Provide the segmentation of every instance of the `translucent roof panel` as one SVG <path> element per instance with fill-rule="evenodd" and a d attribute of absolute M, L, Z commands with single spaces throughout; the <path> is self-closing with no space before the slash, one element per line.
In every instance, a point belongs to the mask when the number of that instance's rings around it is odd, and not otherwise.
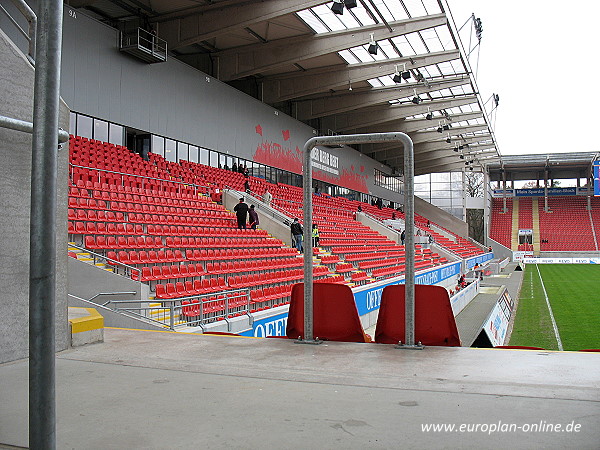
<path fill-rule="evenodd" d="M 297 13 L 316 33 L 325 33 L 329 31 L 328 29 L 318 17 L 310 10 L 304 10 Z"/>

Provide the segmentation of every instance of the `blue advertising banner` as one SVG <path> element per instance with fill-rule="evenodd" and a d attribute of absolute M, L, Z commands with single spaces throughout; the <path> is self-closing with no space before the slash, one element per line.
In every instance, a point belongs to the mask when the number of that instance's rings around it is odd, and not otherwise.
<path fill-rule="evenodd" d="M 595 161 L 593 167 L 594 189 L 594 196 L 600 196 L 600 161 Z"/>
<path fill-rule="evenodd" d="M 470 258 L 466 260 L 466 267 L 469 269 L 473 268 L 476 264 L 481 264 L 492 259 L 493 259 L 493 253 L 485 253 L 487 254 L 480 255 Z"/>
<path fill-rule="evenodd" d="M 241 336 L 263 337 L 272 336 L 284 336 L 286 332 L 288 313 L 284 313 L 258 320 L 253 323 L 252 329 L 239 333 Z M 378 284 L 372 288 L 359 291 L 354 293 L 355 300 L 359 316 L 362 316 L 374 310 L 379 308 L 383 289 L 386 285 L 404 284 L 404 279 L 402 278 L 383 284 Z M 450 264 L 432 269 L 424 273 L 418 274 L 415 278 L 415 284 L 429 284 L 434 285 L 460 273 L 460 262 Z"/>
<path fill-rule="evenodd" d="M 243 336 L 260 337 L 264 338 L 268 336 L 285 336 L 288 316 L 287 312 L 259 320 L 257 320 L 253 323 L 252 329 L 239 333 L 237 333 Z"/>
<path fill-rule="evenodd" d="M 404 278 L 382 285 L 356 292 L 354 294 L 359 316 L 362 316 L 374 310 L 379 308 L 381 299 L 382 292 L 385 286 L 389 285 L 404 284 Z M 421 284 L 434 285 L 460 273 L 461 262 L 457 262 L 430 270 L 415 277 L 415 284 Z"/>
<path fill-rule="evenodd" d="M 572 187 L 570 188 L 548 188 L 548 196 L 573 196 L 577 194 L 577 188 Z M 532 188 L 530 189 L 517 189 L 515 194 L 517 197 L 524 196 L 544 196 L 545 188 Z"/>

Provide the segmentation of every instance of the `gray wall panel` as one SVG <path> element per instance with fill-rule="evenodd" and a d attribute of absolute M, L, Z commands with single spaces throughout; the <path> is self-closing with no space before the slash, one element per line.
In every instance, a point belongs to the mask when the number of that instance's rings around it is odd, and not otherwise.
<path fill-rule="evenodd" d="M 62 94 L 72 110 L 193 144 L 253 160 L 257 149 L 263 142 L 273 143 L 295 152 L 297 146 L 301 150 L 305 141 L 314 135 L 311 128 L 282 113 L 276 114 L 273 108 L 232 88 L 225 84 L 196 70 L 172 58 L 165 63 L 148 65 L 117 51 L 118 32 L 78 12 L 76 19 L 69 17 L 65 8 Z M 340 173 L 345 170 L 366 180 L 364 191 L 399 202 L 402 196 L 373 185 L 373 169 L 388 170 L 375 161 L 350 148 L 326 150 L 340 157 Z M 281 133 L 289 129 L 290 139 L 286 142 Z M 262 126 L 262 137 L 255 130 L 256 125 Z M 358 171 L 362 165 L 365 171 Z"/>

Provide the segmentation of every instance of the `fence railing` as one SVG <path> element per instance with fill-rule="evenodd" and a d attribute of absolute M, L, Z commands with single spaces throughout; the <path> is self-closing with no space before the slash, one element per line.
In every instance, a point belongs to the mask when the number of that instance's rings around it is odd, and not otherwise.
<path fill-rule="evenodd" d="M 37 16 L 24 0 L 13 0 L 13 3 L 25 18 L 28 23 L 28 32 L 24 31 L 22 27 L 18 23 L 2 5 L 0 5 L 0 10 L 2 10 L 17 29 L 25 38 L 28 42 L 28 57 L 31 63 L 35 64 L 36 38 Z"/>
<path fill-rule="evenodd" d="M 118 312 L 123 312 L 138 318 L 152 322 L 173 330 L 189 327 L 198 327 L 205 332 L 207 324 L 222 321 L 227 322 L 227 329 L 231 332 L 231 319 L 243 315 L 248 317 L 251 325 L 253 321 L 251 314 L 251 302 L 250 291 L 246 288 L 215 293 L 198 295 L 173 299 L 155 299 L 153 303 L 160 302 L 160 306 L 152 305 L 150 300 L 141 301 L 133 300 L 110 300 L 102 305 Z"/>

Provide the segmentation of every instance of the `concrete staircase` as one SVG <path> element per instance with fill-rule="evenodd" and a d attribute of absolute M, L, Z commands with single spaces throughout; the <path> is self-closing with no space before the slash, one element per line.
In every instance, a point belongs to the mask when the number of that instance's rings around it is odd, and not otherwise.
<path fill-rule="evenodd" d="M 68 252 L 74 253 L 79 261 L 82 261 L 95 266 L 99 268 L 110 272 L 114 272 L 114 270 L 111 266 L 107 266 L 105 263 L 99 262 L 94 262 L 94 258 L 92 257 L 90 253 L 84 251 L 74 246 L 76 244 L 73 242 L 68 242 Z"/>
<path fill-rule="evenodd" d="M 511 251 L 518 251 L 518 246 L 519 242 L 518 241 L 519 219 L 519 200 L 516 196 L 513 201 L 512 223 L 511 236 Z"/>
<path fill-rule="evenodd" d="M 533 230 L 533 246 L 534 256 L 539 256 L 541 251 L 541 247 L 540 245 L 541 241 L 540 234 L 540 224 L 539 209 L 538 198 L 532 198 L 532 208 Z"/>

